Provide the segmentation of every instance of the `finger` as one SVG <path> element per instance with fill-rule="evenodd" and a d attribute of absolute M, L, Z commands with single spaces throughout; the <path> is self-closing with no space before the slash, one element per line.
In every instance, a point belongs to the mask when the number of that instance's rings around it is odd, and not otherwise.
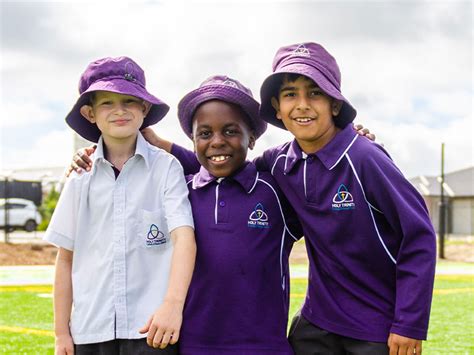
<path fill-rule="evenodd" d="M 417 352 L 415 352 L 417 355 L 422 354 L 422 344 L 423 343 L 419 342 L 416 344 L 415 351 Z"/>
<path fill-rule="evenodd" d="M 355 130 L 359 130 L 364 127 L 360 124 L 354 124 L 354 128 Z"/>
<path fill-rule="evenodd" d="M 90 166 L 92 166 L 92 159 L 91 161 L 90 157 L 94 152 L 96 150 L 92 150 L 89 148 L 90 149 L 86 149 L 86 151 L 81 154 L 81 157 L 84 161 L 86 163 Z"/>
<path fill-rule="evenodd" d="M 398 354 L 401 355 L 406 355 L 408 350 L 408 347 L 406 345 L 402 345 L 398 347 Z M 413 355 L 413 352 L 412 353 Z"/>
<path fill-rule="evenodd" d="M 180 335 L 179 330 L 178 331 L 174 331 L 174 333 L 173 333 L 169 343 L 172 345 L 176 344 L 178 342 L 179 338 Z"/>
<path fill-rule="evenodd" d="M 79 158 L 73 160 L 78 164 L 78 165 L 85 169 L 90 166 L 91 166 L 92 162 L 87 153 L 81 151 L 77 153 L 77 157 Z"/>
<path fill-rule="evenodd" d="M 376 137 L 375 134 L 369 133 L 365 135 L 366 137 L 373 141 L 375 141 Z"/>
<path fill-rule="evenodd" d="M 153 347 L 156 348 L 160 347 L 163 337 L 164 331 L 160 326 L 156 332 L 153 339 Z"/>
<path fill-rule="evenodd" d="M 147 344 L 151 347 L 153 347 L 153 343 L 156 331 L 157 331 L 157 327 L 152 323 L 151 324 L 149 327 L 147 338 Z"/>
<path fill-rule="evenodd" d="M 74 169 L 71 163 L 71 166 L 69 166 L 66 172 L 66 177 L 68 178 Z"/>
<path fill-rule="evenodd" d="M 165 349 L 168 345 L 173 334 L 171 330 L 169 330 L 164 333 L 160 346 L 160 349 Z"/>
<path fill-rule="evenodd" d="M 139 328 L 139 333 L 143 334 L 144 333 L 148 332 L 152 319 L 152 317 L 150 317 L 147 322 L 145 326 L 143 326 L 140 330 Z"/>
<path fill-rule="evenodd" d="M 389 345 L 390 350 L 389 355 L 398 355 L 398 345 L 392 342 L 390 346 Z"/>

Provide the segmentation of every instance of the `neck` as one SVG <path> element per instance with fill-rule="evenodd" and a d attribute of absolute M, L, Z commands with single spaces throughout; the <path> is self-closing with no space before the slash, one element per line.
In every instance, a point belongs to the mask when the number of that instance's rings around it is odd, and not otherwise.
<path fill-rule="evenodd" d="M 104 152 L 105 158 L 119 170 L 122 170 L 123 166 L 129 158 L 133 156 L 136 150 L 137 136 L 132 137 L 128 137 L 125 139 L 117 139 L 103 136 Z"/>
<path fill-rule="evenodd" d="M 330 126 L 332 127 L 322 134 L 322 135 L 311 141 L 301 140 L 296 139 L 299 145 L 303 152 L 307 154 L 311 154 L 315 153 L 319 151 L 331 141 L 341 129 L 335 126 Z"/>

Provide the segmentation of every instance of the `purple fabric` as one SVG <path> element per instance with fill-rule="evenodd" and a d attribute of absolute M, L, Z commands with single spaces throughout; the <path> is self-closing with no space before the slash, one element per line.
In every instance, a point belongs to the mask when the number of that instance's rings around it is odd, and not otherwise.
<path fill-rule="evenodd" d="M 195 225 L 197 249 L 196 263 L 183 314 L 183 324 L 180 337 L 180 351 L 184 354 L 251 354 L 255 355 L 272 354 L 293 354 L 286 337 L 289 300 L 289 278 L 288 257 L 294 241 L 287 230 L 300 237 L 302 231 L 286 200 L 281 195 L 269 173 L 258 173 L 253 163 L 248 163 L 240 172 L 219 182 L 203 168 L 196 175 L 188 177 L 188 184 Z M 283 209 L 286 219 L 281 216 Z"/>
<path fill-rule="evenodd" d="M 273 74 L 268 77 L 262 84 L 260 93 L 261 97 L 260 117 L 264 120 L 282 129 L 286 129 L 281 121 L 276 117 L 276 113 L 271 104 L 271 97 L 278 97 L 278 92 L 283 80 L 284 74 L 296 74 L 303 75 L 313 80 L 325 93 L 334 98 L 343 102 L 340 113 L 335 118 L 336 125 L 342 128 L 355 119 L 356 111 L 345 97 L 341 93 L 341 74 L 336 60 L 319 44 L 309 42 L 281 47 L 277 52 L 274 59 L 272 67 Z"/>
<path fill-rule="evenodd" d="M 80 96 L 71 111 L 66 117 L 66 121 L 71 128 L 84 138 L 93 142 L 97 142 L 101 133 L 96 124 L 91 123 L 81 115 L 80 110 L 82 106 L 90 103 L 90 94 L 95 91 L 106 91 L 138 97 L 152 104 L 151 108 L 144 120 L 143 124 L 140 129 L 155 124 L 163 118 L 169 110 L 169 106 L 164 103 L 159 99 L 149 93 L 146 89 L 146 82 L 144 72 L 133 60 L 127 57 L 120 57 L 114 58 L 106 57 L 95 61 L 89 64 L 85 71 L 81 76 L 79 83 L 79 92 Z"/>
<path fill-rule="evenodd" d="M 267 123 L 259 118 L 259 103 L 253 97 L 251 90 L 246 87 L 236 80 L 223 75 L 216 75 L 207 79 L 196 89 L 187 94 L 178 104 L 178 116 L 182 129 L 190 139 L 192 135 L 192 121 L 194 113 L 200 104 L 212 100 L 219 100 L 235 104 L 242 108 L 248 117 L 248 123 L 254 130 L 257 139 L 267 129 Z"/>
<path fill-rule="evenodd" d="M 280 187 L 294 208 L 303 226 L 310 263 L 309 285 L 302 313 L 312 323 L 328 331 L 345 336 L 368 341 L 385 342 L 390 332 L 416 339 L 426 339 L 432 295 L 436 256 L 435 234 L 423 199 L 415 189 L 406 179 L 381 147 L 358 135 L 350 125 L 340 132 L 321 150 L 304 158 L 302 151 L 295 141 L 267 151 L 257 162 L 257 167 L 271 170 Z"/>

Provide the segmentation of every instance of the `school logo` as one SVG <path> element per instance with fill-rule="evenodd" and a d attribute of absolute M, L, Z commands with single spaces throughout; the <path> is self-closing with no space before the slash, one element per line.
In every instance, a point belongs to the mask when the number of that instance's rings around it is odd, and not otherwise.
<path fill-rule="evenodd" d="M 263 204 L 259 203 L 255 206 L 255 207 L 253 211 L 251 213 L 248 220 L 248 227 L 253 228 L 269 228 L 268 217 L 268 216 L 264 210 Z"/>
<path fill-rule="evenodd" d="M 226 80 L 221 84 L 229 86 L 236 88 L 238 88 L 238 85 L 233 81 L 229 79 Z"/>
<path fill-rule="evenodd" d="M 155 224 L 151 224 L 148 231 L 147 236 L 146 245 L 149 246 L 160 245 L 166 243 L 166 238 L 165 236 L 159 229 Z"/>
<path fill-rule="evenodd" d="M 301 44 L 292 52 L 291 56 L 309 57 L 310 57 L 310 53 L 308 49 L 303 45 L 305 44 Z"/>
<path fill-rule="evenodd" d="M 135 69 L 136 71 L 135 65 L 130 61 L 128 61 L 125 65 L 125 70 L 124 79 L 128 81 L 135 82 L 136 80 Z"/>
<path fill-rule="evenodd" d="M 340 184 L 336 194 L 334 196 L 332 202 L 332 210 L 350 210 L 355 209 L 355 204 L 353 201 L 353 197 L 352 195 L 344 184 Z"/>

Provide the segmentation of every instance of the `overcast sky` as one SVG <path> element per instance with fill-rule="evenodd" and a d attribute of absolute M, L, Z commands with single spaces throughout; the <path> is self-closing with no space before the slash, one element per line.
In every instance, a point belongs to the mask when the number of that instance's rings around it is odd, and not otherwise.
<path fill-rule="evenodd" d="M 272 57 L 280 46 L 307 41 L 321 43 L 338 61 L 342 74 L 342 92 L 358 111 L 356 120 L 374 132 L 407 177 L 418 175 L 435 175 L 439 173 L 441 141 L 446 143 L 446 172 L 474 165 L 473 140 L 472 5 L 470 1 L 290 1 L 187 2 L 171 1 L 121 2 L 15 2 L 1 1 L 1 119 L 0 170 L 36 166 L 55 166 L 67 164 L 72 156 L 72 132 L 63 121 L 78 96 L 77 87 L 79 77 L 89 62 L 101 57 L 126 55 L 136 60 L 145 69 L 148 90 L 172 106 L 168 115 L 153 128 L 166 137 L 188 147 L 190 143 L 177 125 L 176 106 L 180 99 L 210 75 L 224 74 L 237 79 L 250 87 L 258 101 L 260 85 L 271 72 Z M 291 138 L 288 133 L 272 127 L 259 140 L 252 156 Z"/>

